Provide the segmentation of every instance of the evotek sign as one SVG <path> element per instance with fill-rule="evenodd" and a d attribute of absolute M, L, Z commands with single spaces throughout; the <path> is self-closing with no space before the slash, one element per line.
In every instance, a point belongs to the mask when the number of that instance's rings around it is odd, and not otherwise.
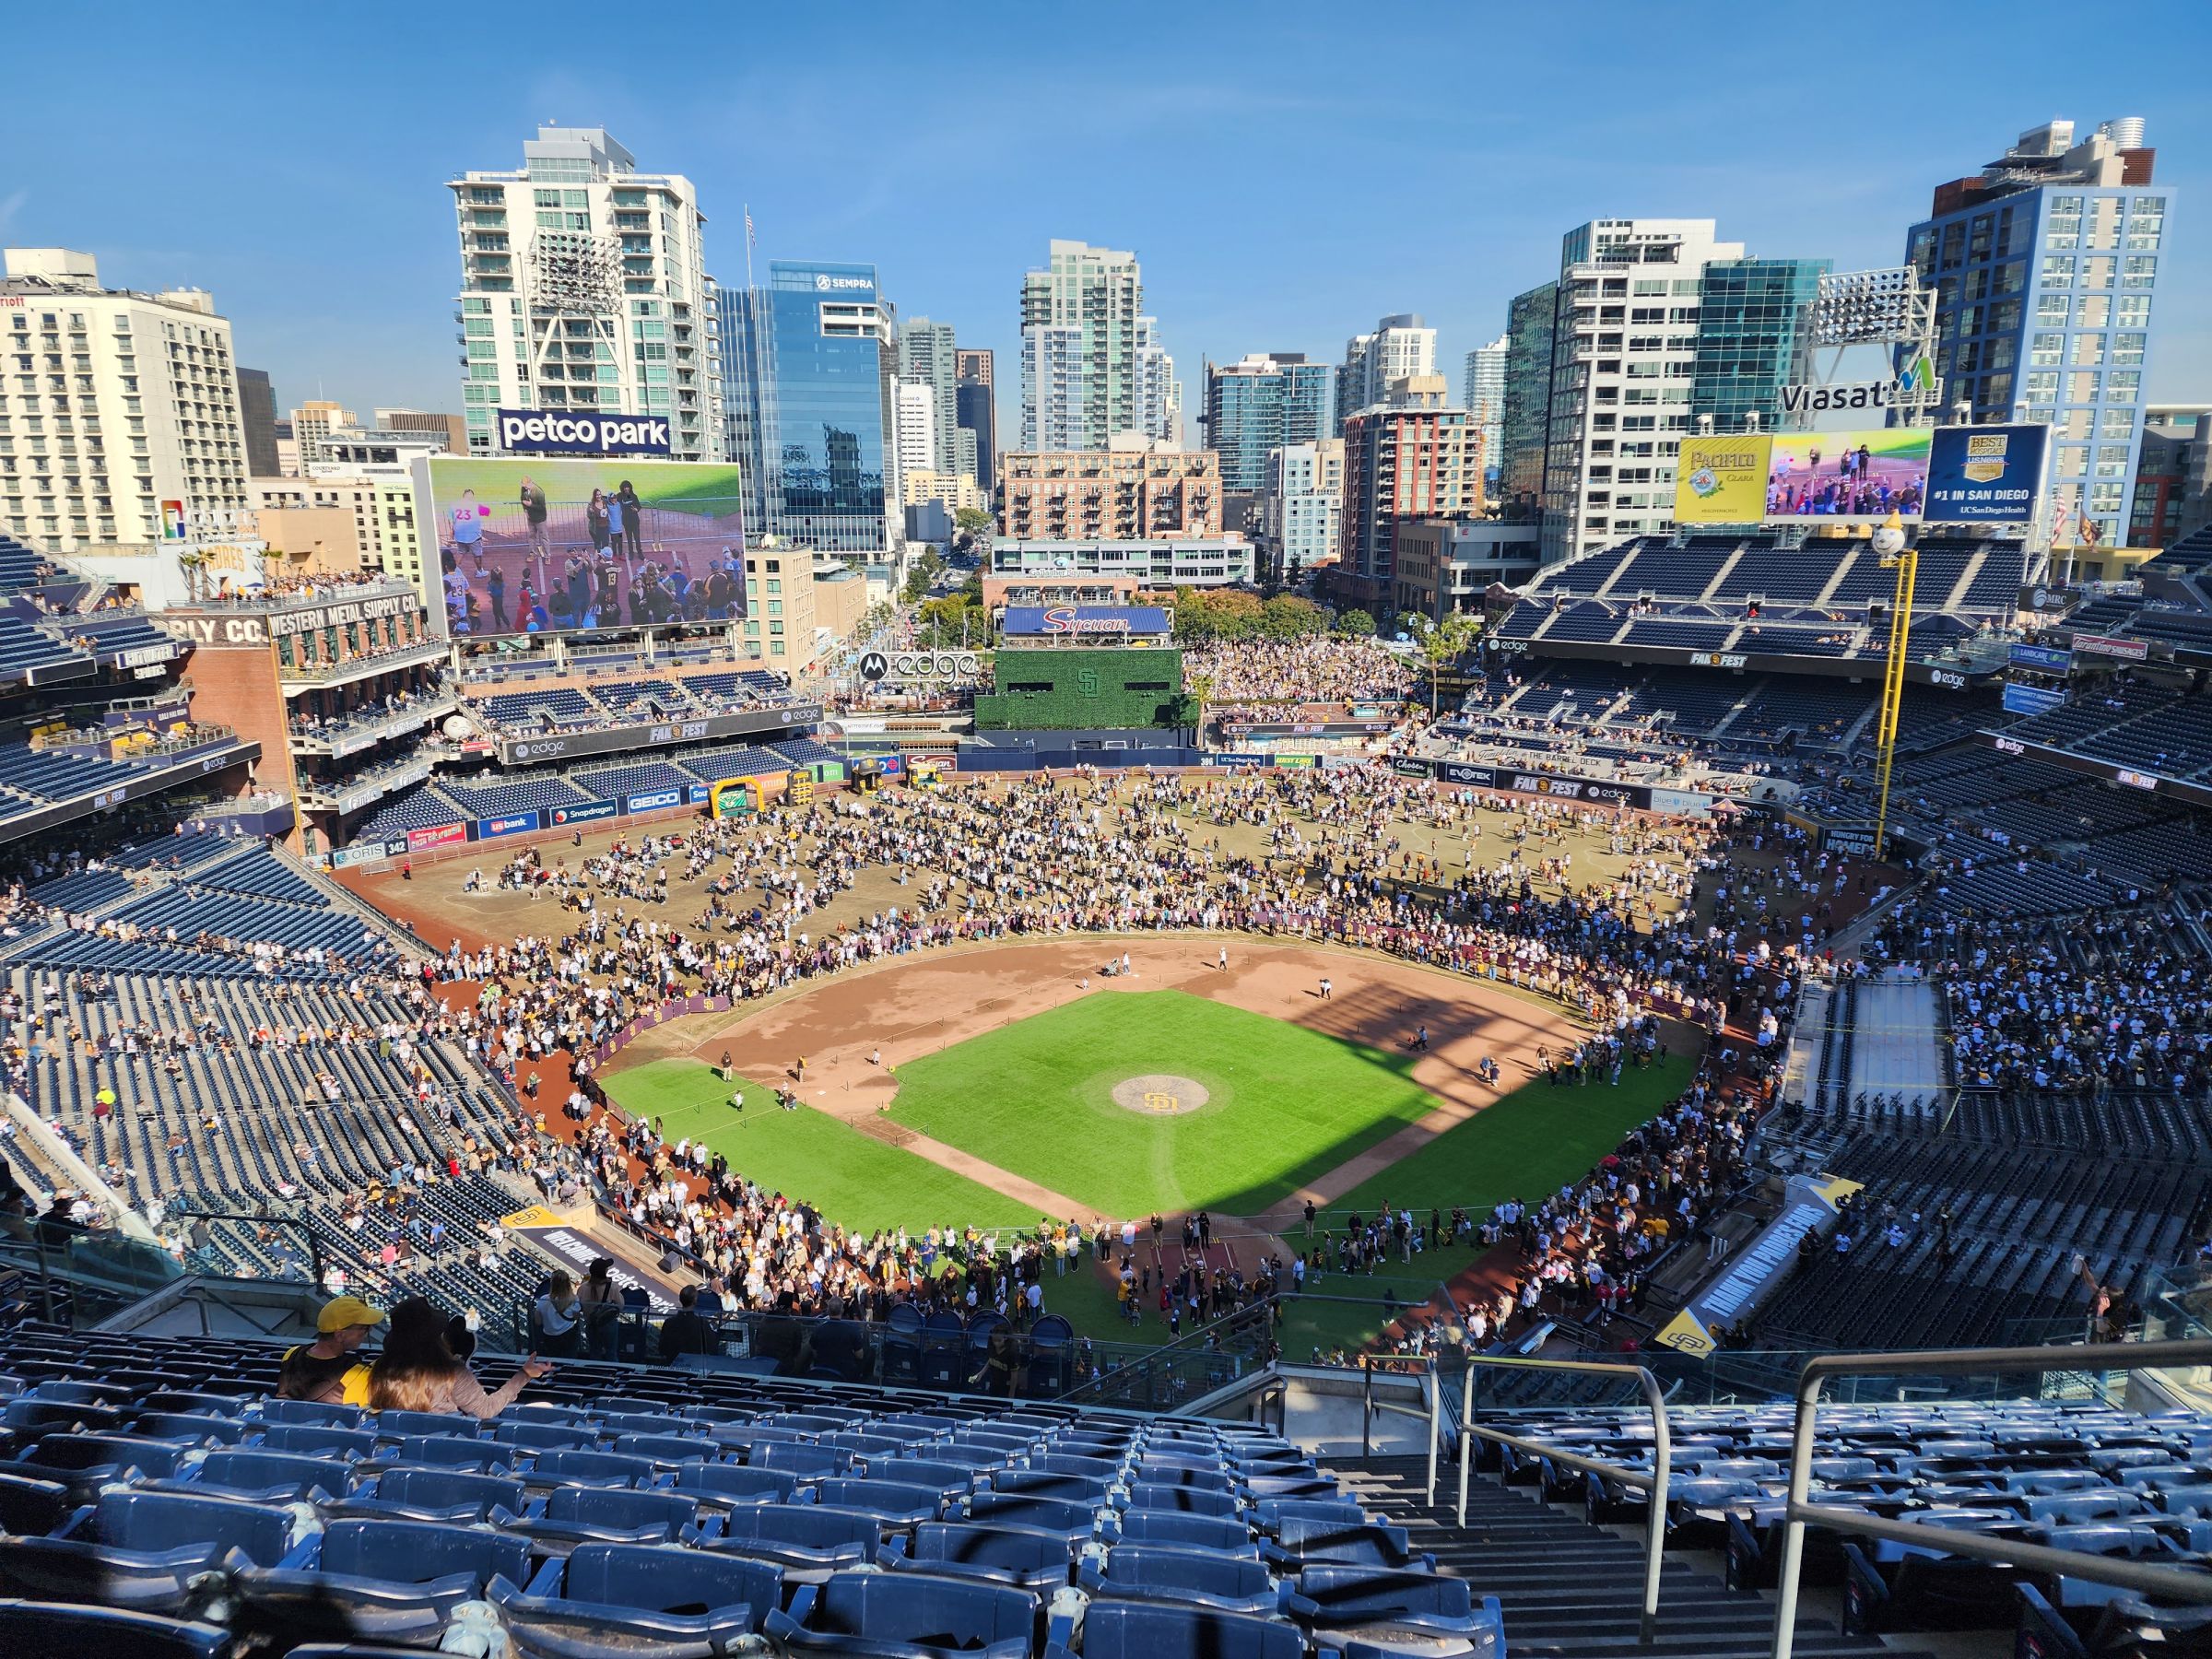
<path fill-rule="evenodd" d="M 498 448 L 512 453 L 533 453 L 667 455 L 671 448 L 669 420 L 664 417 L 503 409 L 497 411 Z"/>

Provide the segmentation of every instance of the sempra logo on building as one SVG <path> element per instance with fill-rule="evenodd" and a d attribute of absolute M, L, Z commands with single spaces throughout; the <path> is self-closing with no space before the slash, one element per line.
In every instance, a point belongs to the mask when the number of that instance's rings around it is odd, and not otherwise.
<path fill-rule="evenodd" d="M 671 449 L 670 424 L 665 417 L 500 409 L 497 416 L 498 447 L 506 451 L 535 453 L 633 454 L 666 455 Z"/>
<path fill-rule="evenodd" d="M 871 279 L 861 276 L 835 276 L 826 272 L 817 274 L 815 281 L 818 291 L 846 290 L 864 290 L 872 288 L 874 285 Z"/>

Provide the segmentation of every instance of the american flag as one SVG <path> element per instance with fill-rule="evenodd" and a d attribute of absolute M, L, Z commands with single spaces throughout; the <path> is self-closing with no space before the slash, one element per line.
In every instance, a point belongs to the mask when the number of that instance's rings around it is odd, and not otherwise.
<path fill-rule="evenodd" d="M 755 235 L 754 224 L 748 207 L 745 210 L 744 218 L 745 227 L 748 246 L 757 246 L 757 241 Z"/>

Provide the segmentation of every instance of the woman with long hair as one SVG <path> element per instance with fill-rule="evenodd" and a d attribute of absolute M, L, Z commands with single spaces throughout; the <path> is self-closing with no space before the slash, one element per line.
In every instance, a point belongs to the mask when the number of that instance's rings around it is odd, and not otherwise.
<path fill-rule="evenodd" d="M 410 1298 L 391 1307 L 389 1331 L 382 1352 L 370 1368 L 368 1396 L 371 1410 L 398 1409 L 462 1414 L 488 1419 L 512 1404 L 528 1383 L 551 1372 L 550 1362 L 535 1358 L 525 1359 L 512 1378 L 496 1392 L 488 1393 L 454 1352 L 448 1338 L 448 1318 L 424 1298 Z"/>

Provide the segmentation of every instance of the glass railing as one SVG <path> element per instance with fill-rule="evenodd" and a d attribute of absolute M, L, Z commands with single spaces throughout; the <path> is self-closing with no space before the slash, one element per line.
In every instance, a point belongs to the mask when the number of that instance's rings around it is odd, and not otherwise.
<path fill-rule="evenodd" d="M 187 1270 L 159 1247 L 109 1230 L 89 1230 L 34 1222 L 18 1233 L 0 1233 L 0 1272 L 9 1279 L 7 1300 L 41 1319 L 78 1329 L 88 1327 L 181 1279 Z"/>

